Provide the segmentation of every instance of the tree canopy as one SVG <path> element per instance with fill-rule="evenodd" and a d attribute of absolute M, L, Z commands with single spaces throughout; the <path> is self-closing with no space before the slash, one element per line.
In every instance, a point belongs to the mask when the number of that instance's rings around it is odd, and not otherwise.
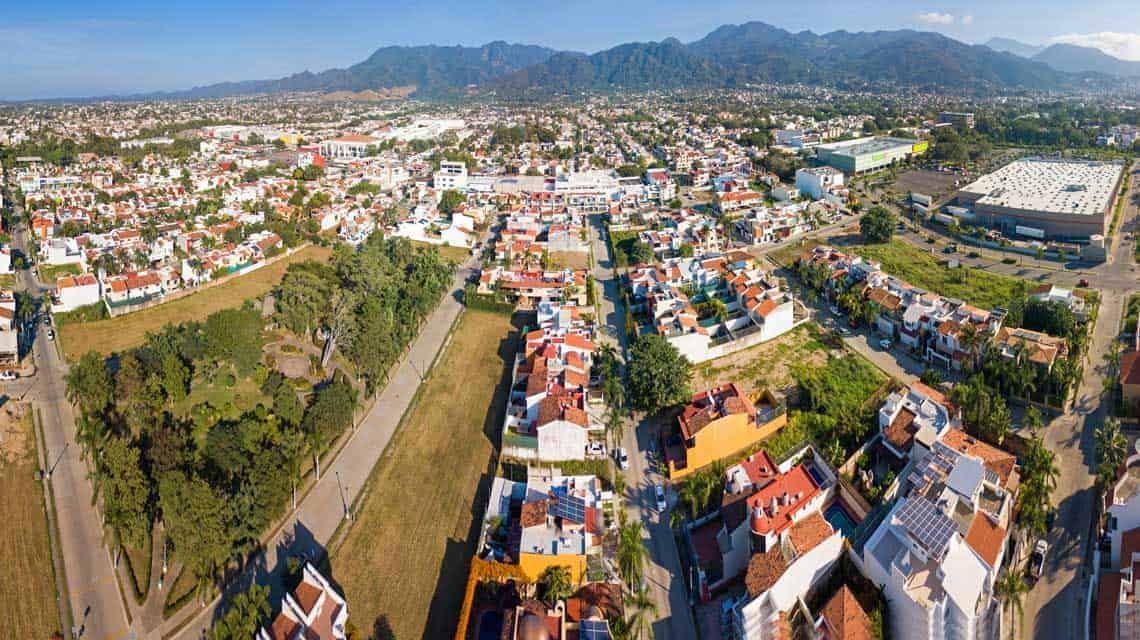
<path fill-rule="evenodd" d="M 882 206 L 874 206 L 860 218 L 860 231 L 865 241 L 873 243 L 884 243 L 890 241 L 897 223 L 897 216 Z"/>
<path fill-rule="evenodd" d="M 669 406 L 689 401 L 690 397 L 691 363 L 672 345 L 663 337 L 656 335 L 639 336 L 630 348 L 629 377 L 628 387 L 631 403 L 639 409 L 654 413 Z"/>

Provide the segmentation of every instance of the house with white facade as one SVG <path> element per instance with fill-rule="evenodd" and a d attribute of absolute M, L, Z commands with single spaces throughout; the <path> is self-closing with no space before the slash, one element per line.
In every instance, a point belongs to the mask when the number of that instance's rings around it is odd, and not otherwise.
<path fill-rule="evenodd" d="M 302 568 L 301 582 L 293 591 L 282 596 L 280 611 L 269 627 L 259 629 L 255 640 L 347 640 L 348 613 L 346 601 L 311 563 L 305 562 Z"/>
<path fill-rule="evenodd" d="M 77 276 L 64 276 L 57 279 L 52 309 L 53 312 L 65 312 L 74 310 L 81 307 L 101 302 L 101 293 L 99 281 L 94 274 L 87 273 Z"/>

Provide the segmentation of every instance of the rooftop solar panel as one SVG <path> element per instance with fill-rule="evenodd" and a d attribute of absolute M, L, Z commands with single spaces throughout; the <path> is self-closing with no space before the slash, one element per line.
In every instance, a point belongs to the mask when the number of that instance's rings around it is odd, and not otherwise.
<path fill-rule="evenodd" d="M 580 622 L 579 633 L 580 640 L 607 640 L 611 637 L 607 622 L 603 620 L 584 620 Z"/>
<path fill-rule="evenodd" d="M 899 510 L 897 516 L 912 538 L 933 556 L 939 559 L 943 556 L 952 537 L 957 530 L 956 523 L 940 511 L 937 506 L 924 497 L 911 495 Z"/>

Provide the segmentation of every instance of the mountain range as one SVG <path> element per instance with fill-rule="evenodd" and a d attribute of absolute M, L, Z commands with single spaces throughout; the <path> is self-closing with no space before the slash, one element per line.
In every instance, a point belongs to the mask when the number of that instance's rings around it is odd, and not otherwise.
<path fill-rule="evenodd" d="M 1063 43 L 1058 43 L 1047 46 L 1030 45 L 1006 38 L 993 38 L 985 44 L 989 48 L 1014 54 L 1025 58 L 1043 63 L 1059 71 L 1076 74 L 1095 73 L 1126 78 L 1140 77 L 1140 62 L 1124 60 L 1111 56 L 1096 48 Z"/>
<path fill-rule="evenodd" d="M 994 40 L 986 45 L 969 45 L 936 33 L 907 30 L 864 32 L 837 31 L 820 35 L 807 31 L 794 33 L 760 22 L 721 26 L 696 42 L 684 43 L 674 38 L 653 42 L 628 43 L 591 54 L 497 41 L 478 47 L 446 46 L 384 47 L 354 66 L 315 73 L 308 71 L 277 79 L 222 83 L 151 96 L 191 98 L 298 91 L 353 92 L 415 86 L 417 96 L 436 97 L 476 88 L 505 94 L 620 89 L 668 89 L 733 87 L 766 82 L 803 83 L 850 88 L 894 86 L 982 93 L 1015 89 L 1054 90 L 1084 85 L 1089 78 L 1107 80 L 1095 74 L 1131 76 L 1140 64 L 1121 61 L 1095 50 L 1058 44 L 1041 50 L 1010 40 Z"/>

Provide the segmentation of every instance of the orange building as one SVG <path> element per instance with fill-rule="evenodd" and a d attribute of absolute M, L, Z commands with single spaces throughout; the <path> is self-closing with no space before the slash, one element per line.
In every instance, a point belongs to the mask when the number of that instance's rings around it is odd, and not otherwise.
<path fill-rule="evenodd" d="M 739 453 L 775 433 L 786 424 L 786 413 L 777 410 L 774 399 L 767 393 L 757 407 L 733 382 L 694 395 L 690 404 L 686 406 L 678 418 L 680 442 L 666 447 L 665 452 L 670 478 L 676 480 L 716 461 Z"/>

